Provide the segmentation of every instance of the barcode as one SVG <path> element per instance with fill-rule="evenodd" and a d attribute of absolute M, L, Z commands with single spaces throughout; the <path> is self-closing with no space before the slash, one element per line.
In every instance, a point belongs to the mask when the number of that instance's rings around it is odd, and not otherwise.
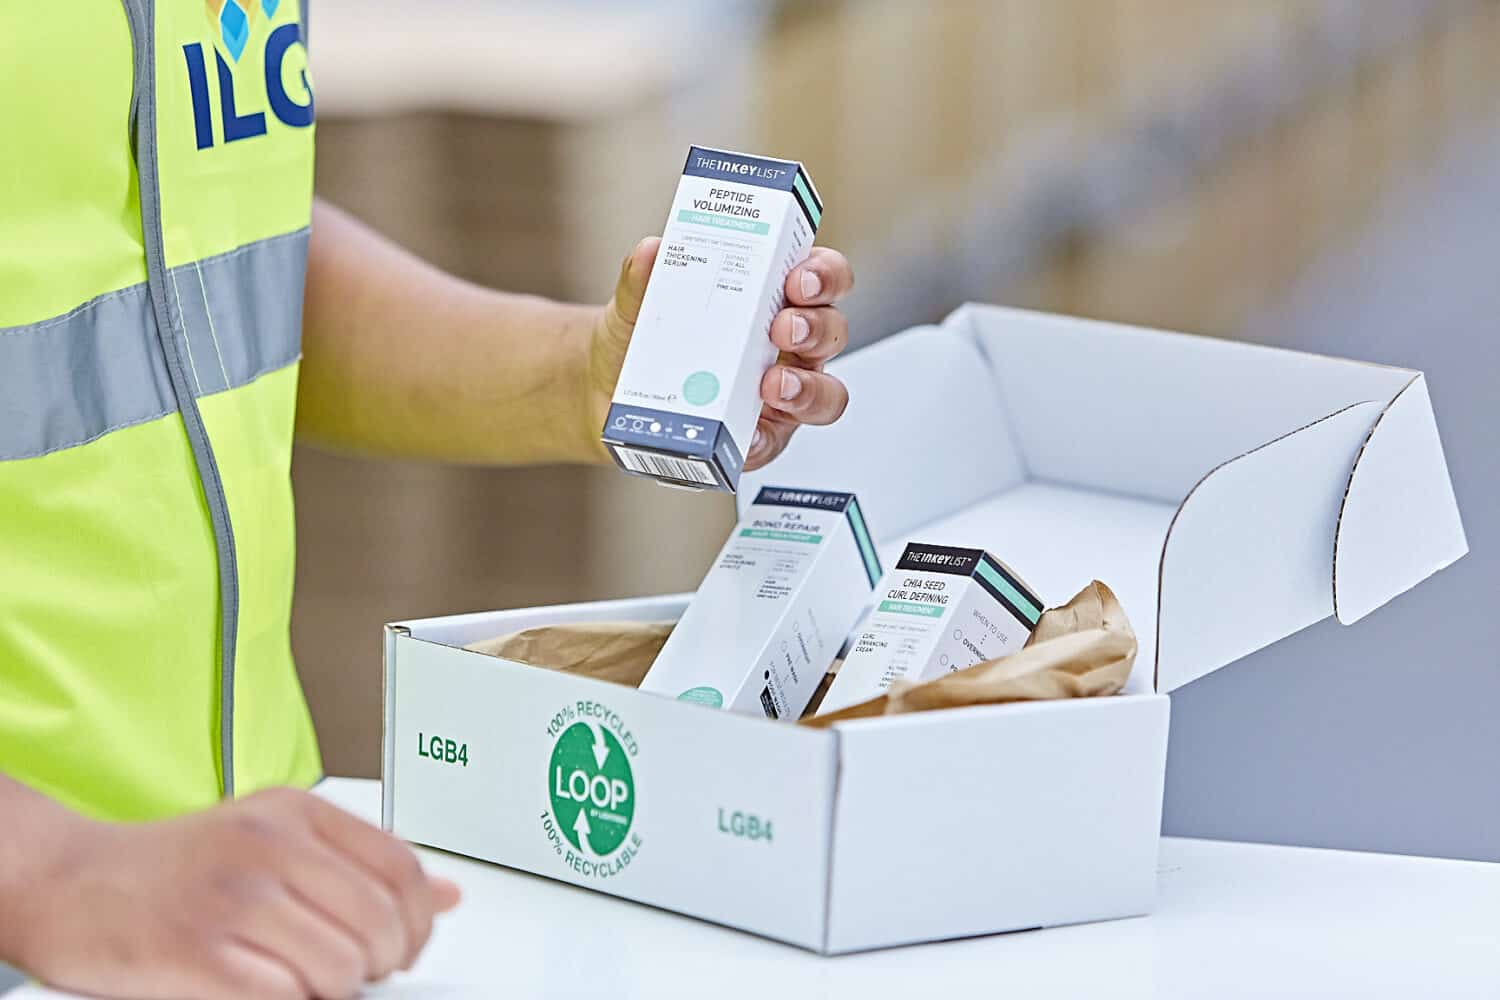
<path fill-rule="evenodd" d="M 615 451 L 623 466 L 630 471 L 683 482 L 714 486 L 719 484 L 708 463 L 698 460 L 686 460 L 616 445 Z"/>

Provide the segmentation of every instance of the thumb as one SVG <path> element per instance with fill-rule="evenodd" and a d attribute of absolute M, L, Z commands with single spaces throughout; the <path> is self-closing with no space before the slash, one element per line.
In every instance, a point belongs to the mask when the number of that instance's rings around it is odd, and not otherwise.
<path fill-rule="evenodd" d="M 607 334 L 622 352 L 637 320 L 645 291 L 661 241 L 659 237 L 649 237 L 640 241 L 624 259 L 612 299 L 606 311 Z"/>
<path fill-rule="evenodd" d="M 447 879 L 434 876 L 428 876 L 428 886 L 433 898 L 435 911 L 442 913 L 452 909 L 458 905 L 462 894 L 457 884 Z"/>

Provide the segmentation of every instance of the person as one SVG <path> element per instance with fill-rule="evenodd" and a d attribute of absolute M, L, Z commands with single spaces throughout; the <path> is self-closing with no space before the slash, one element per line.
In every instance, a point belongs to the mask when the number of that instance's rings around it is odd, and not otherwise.
<path fill-rule="evenodd" d="M 311 194 L 314 93 L 308 82 L 305 9 L 293 0 L 120 0 L 119 5 L 0 5 L 0 38 L 11 40 L 0 70 L 0 580 L 0 960 L 63 989 L 131 997 L 344 996 L 415 961 L 438 915 L 458 902 L 457 887 L 425 874 L 410 848 L 305 791 L 321 776 L 316 745 L 289 651 L 293 529 L 289 465 L 293 435 L 342 451 L 476 463 L 604 462 L 599 432 L 659 243 L 647 238 L 625 256 L 611 301 L 600 308 L 482 289 L 429 267 Z M 765 407 L 745 465 L 755 468 L 777 456 L 799 425 L 834 422 L 847 404 L 846 389 L 822 367 L 848 340 L 836 303 L 854 281 L 846 259 L 820 248 L 791 273 L 769 335 L 783 353 L 762 384 Z"/>

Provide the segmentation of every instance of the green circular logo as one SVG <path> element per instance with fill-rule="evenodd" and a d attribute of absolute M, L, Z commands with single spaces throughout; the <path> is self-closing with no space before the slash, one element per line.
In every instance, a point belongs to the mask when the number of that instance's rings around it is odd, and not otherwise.
<path fill-rule="evenodd" d="M 723 706 L 723 694 L 713 687 L 705 686 L 699 686 L 685 690 L 677 696 L 677 700 L 718 708 Z"/>
<path fill-rule="evenodd" d="M 616 851 L 625 840 L 633 819 L 635 794 L 632 771 L 625 751 L 614 734 L 603 727 L 580 721 L 574 723 L 560 734 L 551 756 L 548 779 L 552 809 L 562 835 L 577 849 L 602 857 Z"/>
<path fill-rule="evenodd" d="M 706 371 L 699 371 L 688 376 L 683 385 L 683 397 L 689 404 L 701 406 L 710 403 L 717 398 L 720 388 L 719 380 L 713 373 Z"/>

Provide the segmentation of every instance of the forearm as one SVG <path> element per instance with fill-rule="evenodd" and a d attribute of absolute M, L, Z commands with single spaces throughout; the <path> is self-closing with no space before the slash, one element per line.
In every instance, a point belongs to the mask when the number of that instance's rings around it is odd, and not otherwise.
<path fill-rule="evenodd" d="M 40 892 L 44 892 L 50 875 L 65 856 L 76 834 L 91 822 L 22 783 L 0 774 L 0 868 L 0 962 L 25 967 L 26 951 L 21 938 L 31 923 L 28 911 Z"/>
<path fill-rule="evenodd" d="M 315 202 L 304 305 L 303 357 L 297 415 L 298 436 L 335 450 L 491 464 L 596 461 L 601 457 L 589 394 L 589 341 L 601 310 L 489 290 L 458 279 L 424 263 L 330 205 Z"/>

